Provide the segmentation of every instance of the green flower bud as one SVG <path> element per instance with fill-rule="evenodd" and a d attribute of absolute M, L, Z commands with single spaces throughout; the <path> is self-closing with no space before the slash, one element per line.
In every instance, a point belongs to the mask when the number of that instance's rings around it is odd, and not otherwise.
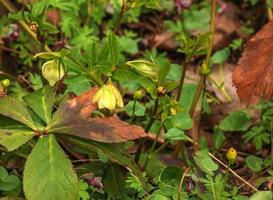
<path fill-rule="evenodd" d="M 48 81 L 50 86 L 54 86 L 55 83 L 63 78 L 65 74 L 65 70 L 63 65 L 59 60 L 55 59 L 53 60 L 47 61 L 47 62 L 43 64 L 42 69 L 42 74 L 44 78 Z"/>
<path fill-rule="evenodd" d="M 177 112 L 176 108 L 172 107 L 170 109 L 170 114 L 171 116 L 175 116 Z"/>
<path fill-rule="evenodd" d="M 10 86 L 10 80 L 9 79 L 6 79 L 2 80 L 2 85 L 7 88 L 8 87 Z"/>
<path fill-rule="evenodd" d="M 204 62 L 201 66 L 200 73 L 200 74 L 204 75 L 208 75 L 210 73 L 210 69 L 208 67 Z"/>
<path fill-rule="evenodd" d="M 156 82 L 158 79 L 158 69 L 155 63 L 150 62 L 143 60 L 133 60 L 135 61 L 130 61 L 126 63 L 128 66 L 135 70 L 139 73 L 143 75 L 145 77 L 150 78 L 154 81 Z"/>
<path fill-rule="evenodd" d="M 111 84 L 106 84 L 108 85 L 103 85 L 96 94 L 93 99 L 93 103 L 97 103 L 99 109 L 105 109 L 105 108 L 111 111 L 112 112 L 114 111 L 116 107 L 120 107 L 120 108 L 124 107 L 123 100 L 121 95 L 119 91 L 115 86 Z"/>
<path fill-rule="evenodd" d="M 139 100 L 143 98 L 144 94 L 143 90 L 139 89 L 141 90 L 136 90 L 133 95 L 134 100 Z"/>

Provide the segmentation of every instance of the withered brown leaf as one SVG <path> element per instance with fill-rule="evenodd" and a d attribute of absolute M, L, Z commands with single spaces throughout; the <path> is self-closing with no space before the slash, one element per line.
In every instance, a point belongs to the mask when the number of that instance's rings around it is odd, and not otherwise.
<path fill-rule="evenodd" d="M 122 142 L 135 139 L 146 136 L 146 134 L 142 128 L 137 126 L 127 124 L 116 117 L 91 118 L 91 112 L 97 107 L 91 102 L 98 89 L 95 87 L 79 96 L 67 101 L 60 105 L 53 117 L 47 128 L 49 132 L 60 133 L 72 135 L 96 141 L 109 143 L 113 143 Z"/>
<path fill-rule="evenodd" d="M 254 37 L 249 40 L 245 46 L 244 51 L 233 73 L 233 82 L 237 89 L 237 93 L 241 100 L 245 104 L 252 104 L 257 103 L 260 99 L 268 100 L 273 97 L 273 20 L 264 26 Z"/>

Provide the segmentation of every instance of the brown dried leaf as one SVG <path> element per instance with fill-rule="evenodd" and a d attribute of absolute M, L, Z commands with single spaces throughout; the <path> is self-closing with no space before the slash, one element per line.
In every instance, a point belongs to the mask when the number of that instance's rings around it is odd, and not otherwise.
<path fill-rule="evenodd" d="M 237 89 L 237 93 L 241 100 L 245 104 L 252 104 L 256 103 L 261 99 L 270 100 L 273 96 L 273 33 L 273 20 L 264 26 L 253 38 L 248 41 L 246 45 L 243 53 L 233 73 L 233 82 Z"/>
<path fill-rule="evenodd" d="M 84 138 L 101 142 L 111 143 L 122 142 L 135 139 L 146 136 L 146 134 L 142 128 L 137 126 L 127 124 L 119 119 L 114 117 L 95 118 L 91 118 L 91 112 L 97 107 L 91 102 L 98 89 L 97 88 L 93 88 L 83 94 L 68 101 L 60 105 L 53 117 L 47 128 L 48 132 L 61 133 L 72 135 Z"/>

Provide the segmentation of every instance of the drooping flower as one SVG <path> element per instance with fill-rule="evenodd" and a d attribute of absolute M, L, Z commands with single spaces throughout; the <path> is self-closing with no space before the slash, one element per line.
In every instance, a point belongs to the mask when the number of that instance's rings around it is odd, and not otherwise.
<path fill-rule="evenodd" d="M 65 70 L 63 65 L 59 60 L 55 59 L 53 60 L 47 61 L 47 62 L 43 64 L 42 69 L 42 74 L 44 78 L 48 81 L 50 86 L 54 86 L 54 84 L 58 81 L 62 79 L 65 74 Z"/>
<path fill-rule="evenodd" d="M 99 109 L 107 109 L 111 111 L 112 112 L 117 108 L 115 107 L 120 107 L 120 108 L 124 107 L 123 100 L 121 95 L 119 91 L 114 85 L 110 84 L 105 84 L 107 85 L 103 85 L 96 94 L 93 99 L 93 103 L 97 103 Z"/>

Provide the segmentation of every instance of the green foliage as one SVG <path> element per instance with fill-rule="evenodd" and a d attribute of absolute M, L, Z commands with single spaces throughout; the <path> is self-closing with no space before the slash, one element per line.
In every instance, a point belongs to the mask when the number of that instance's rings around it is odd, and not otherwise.
<path fill-rule="evenodd" d="M 31 153 L 28 157 L 25 167 L 24 174 L 24 188 L 25 194 L 28 200 L 47 199 L 57 200 L 61 199 L 74 200 L 78 198 L 79 188 L 78 183 L 77 176 L 73 170 L 71 162 L 67 158 L 63 151 L 57 142 L 56 137 L 52 134 L 44 138 L 40 138 Z M 39 187 L 37 187 L 37 183 L 39 183 Z"/>
<path fill-rule="evenodd" d="M 117 165 L 112 165 L 108 167 L 107 170 L 104 180 L 104 184 L 105 190 L 112 198 L 118 199 L 122 199 L 125 194 L 125 176 L 122 169 Z"/>
<path fill-rule="evenodd" d="M 7 151 L 12 151 L 16 149 L 31 139 L 35 134 L 33 131 L 23 130 L 19 130 L 13 129 L 15 130 L 9 129 L 0 129 L 0 144 L 7 148 Z"/>
<path fill-rule="evenodd" d="M 248 114 L 245 112 L 241 110 L 238 111 L 234 112 L 233 112 L 228 115 L 219 125 L 219 128 L 223 131 L 246 131 L 248 127 L 250 122 L 250 118 Z"/>
<path fill-rule="evenodd" d="M 213 60 L 211 61 L 215 64 L 221 64 L 225 62 L 228 58 L 230 54 L 230 49 L 227 47 L 214 53 L 211 59 Z"/>
<path fill-rule="evenodd" d="M 133 102 L 135 101 L 131 101 L 125 106 L 125 110 L 129 116 L 144 116 L 145 114 L 145 107 L 137 101 Z"/>
<path fill-rule="evenodd" d="M 209 175 L 211 175 L 212 176 L 214 171 L 218 169 L 218 165 L 216 165 L 210 157 L 207 151 L 205 150 L 201 150 L 203 151 L 198 151 L 194 157 L 195 162 L 200 169 Z"/>
<path fill-rule="evenodd" d="M 23 103 L 22 103 L 17 100 L 7 96 L 8 97 L 1 98 L 0 101 L 0 114 L 1 114 L 8 117 L 20 122 L 24 124 L 34 130 L 36 129 L 36 127 L 31 115 Z"/>
<path fill-rule="evenodd" d="M 13 190 L 17 187 L 18 187 L 20 183 L 20 179 L 17 176 L 13 175 L 9 175 L 7 171 L 4 167 L 0 167 L 0 191 L 9 191 Z"/>
<path fill-rule="evenodd" d="M 51 88 L 48 86 L 46 86 L 24 97 L 23 98 L 33 111 L 46 123 L 47 123 L 50 121 L 52 114 L 53 105 L 55 98 L 56 89 L 55 88 Z"/>
<path fill-rule="evenodd" d="M 251 155 L 249 156 L 245 159 L 246 164 L 252 171 L 257 172 L 261 171 L 262 170 L 263 160 L 259 157 Z"/>
<path fill-rule="evenodd" d="M 273 101 L 261 102 L 255 108 L 261 115 L 250 116 L 247 109 L 229 113 L 217 126 L 209 116 L 221 110 L 222 102 L 214 88 L 215 83 L 206 77 L 204 86 L 197 76 L 210 76 L 212 64 L 223 66 L 227 61 L 236 62 L 241 51 L 243 42 L 260 27 L 252 27 L 256 22 L 248 8 L 266 7 L 263 3 L 256 0 L 249 0 L 217 3 L 216 23 L 214 32 L 210 29 L 212 1 L 132 0 L 91 0 L 46 0 L 25 2 L 5 0 L 0 3 L 5 10 L 1 16 L 0 25 L 1 47 L 0 80 L 11 80 L 7 82 L 0 82 L 0 165 L 0 200 L 86 200 L 90 199 L 159 200 L 175 200 L 179 199 L 192 200 L 221 200 L 272 199 L 272 193 L 268 191 L 260 191 L 252 195 L 249 190 L 239 186 L 231 174 L 212 159 L 212 154 L 225 164 L 223 148 L 237 147 L 237 142 L 251 143 L 259 152 L 256 157 L 249 148 L 245 158 L 228 167 L 249 168 L 257 178 L 266 171 L 254 186 L 261 186 L 265 179 L 271 181 L 273 173 L 269 169 L 272 161 L 269 156 L 272 133 L 273 111 Z M 98 105 L 98 101 L 93 99 L 99 89 L 106 84 L 114 84 L 126 105 L 114 110 L 110 113 Z M 63 77 L 48 85 L 41 74 L 44 70 L 43 64 L 52 60 L 63 66 Z M 240 19 L 240 28 L 231 34 L 217 25 L 218 21 L 238 19 L 237 12 L 230 12 L 233 7 L 245 12 L 245 16 Z M 212 34 L 221 38 L 221 44 L 211 45 Z M 223 82 L 216 86 L 222 93 L 227 85 Z M 133 94 L 140 89 L 144 94 L 136 99 Z M 175 152 L 180 144 L 182 146 L 176 159 Z M 185 80 L 180 76 L 187 66 Z M 158 92 L 158 88 L 167 89 L 163 95 Z M 273 8 L 273 1 L 269 0 L 266 5 Z M 198 142 L 195 134 L 200 125 Z M 181 97 L 177 95 L 183 83 Z M 236 132 L 236 143 L 233 135 L 227 132 Z M 191 113 L 194 104 L 196 99 L 195 113 Z M 127 142 L 140 137 L 145 137 L 141 140 Z M 196 100 L 197 94 L 201 88 L 200 98 Z M 216 50 L 211 56 L 210 49 Z M 243 145 L 237 150 L 244 151 Z M 98 98 L 107 101 L 111 98 Z"/>
<path fill-rule="evenodd" d="M 254 194 L 250 197 L 250 200 L 262 200 L 260 199 L 264 200 L 268 200 L 272 199 L 273 195 L 271 191 L 260 191 Z"/>

